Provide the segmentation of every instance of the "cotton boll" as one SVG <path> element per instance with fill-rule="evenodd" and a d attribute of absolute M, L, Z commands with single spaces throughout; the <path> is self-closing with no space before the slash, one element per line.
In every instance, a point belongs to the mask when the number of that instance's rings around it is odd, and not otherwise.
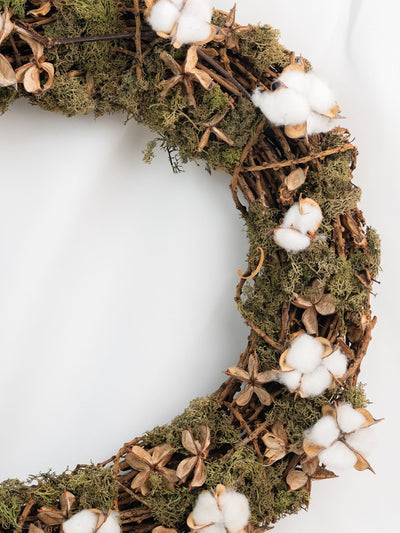
<path fill-rule="evenodd" d="M 200 42 L 205 40 L 209 37 L 211 32 L 210 25 L 204 20 L 202 20 L 197 17 L 189 15 L 184 14 L 179 17 L 177 30 L 176 35 L 176 39 L 178 43 L 183 44 L 193 43 Z"/>
<path fill-rule="evenodd" d="M 339 349 L 338 349 L 327 357 L 323 359 L 322 364 L 336 377 L 340 377 L 344 375 L 347 369 L 347 365 L 348 363 L 346 355 Z"/>
<path fill-rule="evenodd" d="M 318 456 L 320 460 L 328 469 L 333 470 L 350 468 L 354 466 L 357 461 L 357 457 L 344 443 L 340 442 L 333 443 L 333 445 L 319 453 Z"/>
<path fill-rule="evenodd" d="M 202 528 L 201 527 L 201 532 L 204 533 L 226 533 L 226 530 L 223 524 L 213 524 L 208 527 Z"/>
<path fill-rule="evenodd" d="M 354 431 L 360 428 L 366 421 L 365 417 L 359 412 L 354 409 L 350 404 L 346 403 L 340 403 L 336 409 L 337 419 L 338 424 L 341 430 L 345 433 L 349 433 Z"/>
<path fill-rule="evenodd" d="M 345 437 L 346 442 L 363 456 L 368 456 L 371 452 L 377 445 L 377 438 L 374 430 L 371 426 L 366 428 L 363 428 Z"/>
<path fill-rule="evenodd" d="M 336 423 L 335 419 L 331 416 L 323 416 L 308 431 L 306 431 L 305 435 L 310 441 L 318 446 L 327 447 L 331 445 L 340 435 L 340 431 Z"/>
<path fill-rule="evenodd" d="M 274 239 L 276 243 L 283 248 L 288 252 L 294 254 L 304 250 L 308 248 L 311 243 L 309 237 L 295 230 L 288 228 L 277 228 L 274 233 Z"/>
<path fill-rule="evenodd" d="M 292 370 L 294 371 L 284 372 L 278 374 L 278 382 L 284 385 L 291 391 L 292 391 L 296 390 L 300 383 L 301 378 L 302 374 L 301 372 L 297 370 Z"/>
<path fill-rule="evenodd" d="M 287 70 L 280 75 L 278 79 L 282 82 L 289 88 L 294 90 L 306 96 L 310 89 L 310 81 L 305 73 L 297 70 Z"/>
<path fill-rule="evenodd" d="M 308 72 L 306 75 L 309 83 L 308 100 L 313 111 L 320 113 L 326 113 L 333 108 L 336 104 L 335 98 L 333 93 L 326 83 L 319 78 L 316 74 L 312 72 Z"/>
<path fill-rule="evenodd" d="M 303 376 L 300 392 L 305 396 L 316 396 L 320 394 L 326 390 L 330 386 L 332 382 L 332 377 L 328 370 L 323 366 L 321 365 L 312 372 L 304 375 Z"/>
<path fill-rule="evenodd" d="M 313 337 L 307 334 L 301 334 L 292 343 L 286 358 L 287 365 L 303 373 L 309 373 L 316 369 L 320 365 L 322 356 L 324 351 L 324 346 L 317 340 Z"/>
<path fill-rule="evenodd" d="M 253 92 L 252 99 L 255 106 L 259 107 L 265 116 L 274 124 L 279 126 L 286 125 L 296 125 L 305 122 L 310 113 L 310 107 L 305 97 L 291 89 L 285 88 L 274 92 L 264 91 L 257 89 Z"/>
<path fill-rule="evenodd" d="M 215 524 L 222 524 L 224 519 L 222 512 L 219 508 L 216 500 L 210 492 L 202 492 L 199 496 L 196 502 L 195 506 L 193 510 L 193 519 L 195 523 L 200 525 Z"/>
<path fill-rule="evenodd" d="M 179 10 L 176 5 L 175 5 L 168 0 L 159 0 L 153 7 L 149 16 L 147 20 L 150 25 L 154 31 L 161 32 L 170 33 L 179 16 Z"/>
<path fill-rule="evenodd" d="M 184 15 L 190 15 L 198 19 L 203 20 L 209 22 L 211 21 L 212 13 L 212 9 L 210 0 L 187 0 L 183 12 Z"/>
<path fill-rule="evenodd" d="M 327 132 L 333 129 L 339 125 L 339 121 L 337 120 L 330 119 L 315 112 L 311 112 L 307 119 L 307 134 L 310 135 Z"/>
<path fill-rule="evenodd" d="M 97 518 L 96 514 L 89 510 L 82 510 L 74 515 L 63 523 L 63 528 L 65 533 L 92 533 L 95 531 L 97 524 Z"/>
<path fill-rule="evenodd" d="M 169 0 L 170 2 L 176 6 L 179 11 L 181 9 L 183 5 L 185 0 Z"/>
<path fill-rule="evenodd" d="M 230 533 L 237 533 L 247 525 L 250 514 L 249 504 L 246 496 L 233 490 L 228 489 L 219 497 L 219 504 L 224 517 L 224 524 Z"/>
<path fill-rule="evenodd" d="M 306 234 L 309 231 L 313 231 L 315 227 L 319 225 L 323 218 L 321 211 L 318 207 L 305 202 L 302 205 L 302 214 L 300 211 L 299 203 L 296 203 L 288 209 L 284 217 L 281 227 L 285 228 L 289 227 L 293 227 Z"/>
<path fill-rule="evenodd" d="M 100 528 L 99 528 L 97 533 L 120 533 L 121 529 L 119 520 L 118 519 L 118 515 L 116 512 L 112 511 L 106 520 Z"/>

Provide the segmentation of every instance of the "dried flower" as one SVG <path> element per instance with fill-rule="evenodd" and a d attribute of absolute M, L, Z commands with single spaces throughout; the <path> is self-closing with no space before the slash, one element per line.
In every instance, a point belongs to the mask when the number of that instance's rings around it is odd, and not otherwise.
<path fill-rule="evenodd" d="M 27 15 L 32 15 L 35 17 L 43 16 L 47 14 L 48 14 L 52 7 L 52 1 L 50 0 L 31 0 L 31 3 L 37 6 L 39 6 L 38 7 L 27 12 Z"/>
<path fill-rule="evenodd" d="M 183 482 L 187 480 L 192 471 L 194 471 L 193 478 L 189 485 L 190 489 L 194 487 L 199 487 L 203 485 L 206 479 L 206 470 L 204 465 L 204 461 L 208 454 L 210 443 L 210 429 L 209 429 L 208 423 L 200 427 L 200 436 L 199 441 L 195 439 L 190 429 L 184 430 L 182 433 L 182 444 L 186 450 L 192 454 L 192 456 L 182 460 L 177 467 L 176 473 L 179 479 Z"/>
<path fill-rule="evenodd" d="M 272 397 L 263 386 L 263 385 L 276 379 L 276 372 L 270 371 L 258 372 L 258 360 L 256 354 L 252 354 L 249 358 L 248 367 L 248 372 L 238 367 L 229 367 L 225 373 L 245 383 L 245 387 L 238 395 L 235 400 L 237 405 L 242 406 L 246 405 L 251 399 L 254 393 L 263 405 L 270 406 L 273 400 Z"/>
<path fill-rule="evenodd" d="M 318 480 L 329 479 L 337 477 L 333 472 L 319 465 L 319 459 L 317 456 L 310 459 L 303 460 L 301 464 L 301 469 L 294 469 L 289 472 L 286 478 L 286 481 L 289 486 L 289 492 L 297 490 L 305 486 L 309 492 L 311 489 L 311 482 L 314 480 Z"/>
<path fill-rule="evenodd" d="M 272 426 L 270 431 L 266 431 L 262 437 L 262 441 L 263 441 L 266 447 L 265 455 L 269 460 L 267 464 L 270 465 L 286 456 L 288 452 L 288 440 L 286 432 L 281 422 L 275 422 Z"/>
<path fill-rule="evenodd" d="M 167 444 L 163 444 L 155 447 L 150 452 L 145 450 L 139 446 L 133 446 L 130 452 L 126 455 L 125 459 L 130 466 L 139 472 L 132 481 L 131 488 L 141 492 L 144 496 L 150 491 L 150 475 L 154 472 L 160 473 L 168 490 L 173 490 L 178 478 L 174 470 L 169 469 L 165 467 L 175 451 L 173 447 Z"/>
<path fill-rule="evenodd" d="M 75 501 L 75 496 L 71 493 L 64 489 L 62 493 L 59 498 L 60 509 L 45 506 L 40 508 L 37 513 L 39 520 L 44 524 L 48 526 L 60 525 L 66 519 L 71 515 L 71 510 L 73 505 Z"/>
<path fill-rule="evenodd" d="M 196 46 L 191 46 L 188 50 L 185 60 L 182 66 L 178 64 L 176 60 L 164 50 L 160 55 L 160 57 L 169 69 L 173 72 L 174 76 L 168 80 L 166 80 L 164 88 L 160 95 L 160 100 L 164 98 L 170 90 L 178 83 L 183 83 L 187 93 L 189 105 L 196 107 L 194 95 L 193 82 L 199 82 L 206 90 L 210 90 L 214 87 L 214 83 L 209 75 L 196 67 L 198 60 Z"/>
<path fill-rule="evenodd" d="M 336 306 L 334 298 L 331 294 L 325 293 L 325 283 L 317 279 L 313 281 L 306 297 L 301 296 L 295 293 L 295 299 L 292 303 L 296 306 L 305 310 L 302 316 L 302 321 L 308 334 L 314 335 L 318 335 L 318 322 L 317 315 L 326 316 L 336 313 Z"/>
<path fill-rule="evenodd" d="M 206 128 L 200 140 L 198 148 L 196 154 L 198 154 L 207 146 L 211 133 L 212 133 L 218 138 L 225 142 L 232 147 L 234 145 L 234 141 L 227 136 L 220 129 L 216 127 L 224 118 L 228 112 L 225 112 L 216 114 L 209 122 L 203 124 Z"/>

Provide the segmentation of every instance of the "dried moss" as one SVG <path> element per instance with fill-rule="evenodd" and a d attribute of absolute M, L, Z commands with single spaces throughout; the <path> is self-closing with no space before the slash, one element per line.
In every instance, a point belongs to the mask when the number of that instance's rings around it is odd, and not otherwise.
<path fill-rule="evenodd" d="M 8 87 L 1 87 L 0 90 L 0 115 L 4 114 L 8 109 L 12 102 L 17 99 L 20 95 L 15 89 Z"/>
<path fill-rule="evenodd" d="M 289 52 L 279 42 L 280 32 L 267 24 L 262 26 L 253 26 L 247 31 L 238 33 L 239 40 L 240 52 L 243 56 L 250 58 L 256 70 L 261 73 L 271 66 L 278 66 L 282 68 L 289 64 Z"/>
<path fill-rule="evenodd" d="M 2 10 L 6 7 L 8 7 L 12 10 L 13 14 L 20 18 L 24 18 L 25 14 L 25 10 L 27 2 L 27 0 L 0 0 L 0 10 Z"/>
<path fill-rule="evenodd" d="M 23 485 L 18 479 L 10 479 L 0 483 L 0 528 L 9 529 L 17 527 L 18 519 L 22 510 L 25 501 L 22 496 L 23 492 Z"/>
<path fill-rule="evenodd" d="M 157 427 L 146 433 L 146 442 L 153 446 L 166 442 L 176 447 L 177 451 L 184 451 L 181 442 L 182 431 L 189 427 L 195 432 L 199 431 L 200 426 L 208 422 L 211 434 L 211 440 L 215 448 L 223 446 L 227 444 L 234 445 L 240 441 L 240 432 L 234 428 L 230 422 L 228 417 L 221 407 L 218 401 L 213 398 L 199 398 L 192 401 L 184 412 L 173 420 L 170 424 Z"/>
<path fill-rule="evenodd" d="M 93 110 L 95 106 L 93 99 L 90 97 L 88 85 L 84 76 L 71 76 L 67 74 L 63 74 L 57 73 L 55 77 L 53 86 L 51 91 L 46 92 L 36 99 L 41 106 L 45 106 L 48 111 L 60 111 L 59 101 L 63 102 L 62 112 L 67 116 L 71 116 L 79 114 L 86 114 Z"/>

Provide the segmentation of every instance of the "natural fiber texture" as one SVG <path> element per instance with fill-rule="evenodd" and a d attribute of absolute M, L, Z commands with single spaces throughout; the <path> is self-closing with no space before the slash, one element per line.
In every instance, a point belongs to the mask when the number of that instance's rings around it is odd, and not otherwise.
<path fill-rule="evenodd" d="M 133 37 L 45 47 L 45 60 L 56 67 L 53 87 L 39 95 L 27 94 L 24 89 L 0 88 L 0 108 L 3 113 L 17 97 L 27 96 L 34 105 L 69 116 L 93 112 L 96 116 L 120 111 L 155 131 L 155 139 L 144 153 L 150 163 L 156 143 L 165 148 L 175 171 L 189 160 L 204 160 L 206 169 L 222 169 L 232 175 L 231 188 L 235 204 L 247 225 L 249 242 L 248 269 L 242 276 L 249 276 L 259 264 L 261 248 L 264 255 L 263 266 L 253 279 L 240 279 L 234 298 L 250 330 L 247 347 L 236 366 L 246 371 L 251 355 L 256 354 L 260 372 L 278 369 L 280 357 L 295 333 L 305 328 L 302 308 L 295 304 L 298 297 L 311 298 L 316 284 L 333 297 L 336 312 L 327 316 L 316 313 L 318 336 L 341 345 L 349 360 L 347 373 L 336 386 L 313 398 L 297 398 L 275 380 L 262 386 L 274 401 L 269 405 L 260 402 L 255 393 L 245 405 L 239 405 L 235 398 L 243 383 L 232 374 L 211 397 L 194 400 L 171 424 L 156 428 L 124 445 L 114 456 L 98 465 L 84 466 L 58 476 L 50 473 L 30 478 L 25 484 L 13 479 L 0 484 L 0 528 L 5 531 L 26 528 L 31 524 L 58 530 L 61 521 L 45 521 L 43 506 L 60 509 L 59 499 L 64 488 L 76 497 L 72 513 L 85 508 L 118 509 L 124 531 L 147 532 L 160 525 L 182 531 L 199 491 L 221 484 L 235 487 L 249 498 L 252 526 L 267 525 L 308 505 L 309 486 L 288 492 L 287 476 L 305 457 L 302 448 L 304 431 L 320 418 L 322 406 L 339 400 L 351 403 L 354 408 L 366 407 L 367 399 L 357 378 L 375 323 L 370 311 L 371 282 L 379 273 L 379 237 L 367 226 L 357 205 L 361 192 L 351 181 L 357 154 L 346 129 L 337 129 L 329 133 L 311 136 L 308 141 L 288 139 L 279 127 L 271 126 L 245 95 L 257 87 L 268 88 L 290 60 L 290 53 L 278 41 L 278 32 L 269 26 L 240 28 L 225 12 L 214 12 L 214 23 L 224 28 L 228 17 L 229 40 L 212 41 L 198 50 L 197 68 L 211 76 L 215 86 L 207 92 L 200 83 L 192 82 L 195 107 L 189 104 L 184 84 L 178 83 L 159 98 L 172 74 L 163 52 L 168 52 L 180 67 L 186 57 L 186 48 L 173 49 L 168 41 L 153 33 L 144 19 L 145 2 L 123 2 L 115 0 L 55 0 L 48 14 L 23 19 L 26 28 L 49 40 L 75 37 L 132 32 Z M 189 486 L 194 473 L 170 490 L 163 467 L 153 466 L 145 484 L 131 487 L 139 473 L 131 456 L 134 445 L 150 452 L 155 446 L 166 445 L 175 448 L 166 466 L 174 472 L 183 459 L 191 456 L 181 437 L 188 427 L 197 440 L 207 426 L 210 432 L 210 444 L 200 459 L 205 465 L 206 481 L 199 486 Z M 274 242 L 272 234 L 289 206 L 298 200 L 300 195 L 317 201 L 324 216 L 317 238 L 306 251 L 294 255 L 288 254 Z M 279 422 L 288 436 L 284 457 L 267 466 L 266 447 L 261 438 Z M 14 68 L 33 58 L 27 43 L 16 35 L 2 43 L 1 50 Z M 17 0 L 0 0 L 0 9 L 9 5 L 20 19 L 38 4 Z M 309 169 L 304 184 L 292 191 L 285 185 L 287 176 L 298 168 Z"/>

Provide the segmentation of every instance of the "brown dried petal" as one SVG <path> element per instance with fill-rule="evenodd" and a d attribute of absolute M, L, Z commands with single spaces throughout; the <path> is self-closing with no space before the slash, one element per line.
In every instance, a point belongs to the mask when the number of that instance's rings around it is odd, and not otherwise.
<path fill-rule="evenodd" d="M 201 152 L 207 145 L 211 134 L 211 129 L 209 128 L 207 128 L 203 134 L 200 140 L 199 145 L 197 149 L 197 154 Z"/>
<path fill-rule="evenodd" d="M 317 339 L 324 347 L 324 351 L 321 357 L 324 358 L 328 356 L 333 353 L 332 345 L 329 340 L 323 337 L 316 337 L 316 341 Z"/>
<path fill-rule="evenodd" d="M 286 444 L 288 444 L 288 440 L 286 432 L 282 423 L 278 421 L 272 425 L 271 430 L 273 434 L 282 439 L 285 443 Z"/>
<path fill-rule="evenodd" d="M 37 94 L 41 92 L 40 77 L 40 72 L 38 67 L 34 63 L 30 67 L 25 70 L 22 81 L 25 89 L 28 93 Z"/>
<path fill-rule="evenodd" d="M 279 364 L 282 371 L 292 371 L 295 369 L 291 367 L 286 363 L 286 359 L 289 352 L 290 348 L 289 348 L 282 353 L 280 357 Z"/>
<path fill-rule="evenodd" d="M 149 475 L 150 477 L 151 470 L 147 470 L 149 471 L 143 471 L 136 475 L 134 479 L 132 480 L 131 484 L 131 488 L 134 490 L 140 490 L 140 491 L 144 497 L 150 490 Z"/>
<path fill-rule="evenodd" d="M 204 89 L 209 90 L 210 90 L 214 87 L 214 83 L 212 79 L 209 74 L 201 70 L 196 68 L 191 72 L 191 76 L 195 77 L 198 82 L 202 85 Z"/>
<path fill-rule="evenodd" d="M 371 288 L 372 284 L 372 280 L 368 269 L 365 268 L 359 272 L 356 272 L 355 275 L 363 285 L 369 289 Z"/>
<path fill-rule="evenodd" d="M 265 455 L 269 460 L 267 464 L 268 466 L 283 458 L 287 455 L 287 453 L 286 449 L 268 449 L 265 453 Z"/>
<path fill-rule="evenodd" d="M 186 450 L 190 452 L 192 455 L 196 455 L 199 453 L 199 449 L 196 445 L 196 441 L 191 431 L 185 430 L 182 433 L 182 444 Z"/>
<path fill-rule="evenodd" d="M 249 373 L 242 369 L 237 367 L 229 367 L 227 371 L 227 373 L 231 376 L 236 378 L 241 381 L 247 381 L 251 378 L 250 377 Z"/>
<path fill-rule="evenodd" d="M 363 428 L 368 427 L 377 423 L 383 420 L 384 419 L 374 419 L 374 418 L 368 410 L 363 408 L 357 408 L 356 411 L 363 415 L 366 420 L 366 422 L 362 424 L 361 428 Z"/>
<path fill-rule="evenodd" d="M 52 63 L 46 62 L 42 62 L 44 63 L 40 63 L 40 68 L 47 73 L 48 77 L 48 78 L 45 84 L 43 85 L 42 92 L 46 91 L 51 88 L 52 85 L 54 80 L 54 67 Z"/>
<path fill-rule="evenodd" d="M 40 529 L 42 528 L 36 526 L 36 525 L 32 523 L 29 525 L 28 532 L 29 533 L 43 533 L 43 529 Z"/>
<path fill-rule="evenodd" d="M 176 473 L 178 477 L 181 481 L 185 482 L 187 478 L 188 478 L 191 472 L 195 467 L 198 460 L 197 456 L 193 456 L 195 457 L 190 457 L 182 460 L 179 464 L 177 468 Z"/>
<path fill-rule="evenodd" d="M 152 533 L 177 533 L 177 531 L 175 529 L 171 528 L 166 528 L 163 526 L 158 526 L 152 529 Z"/>
<path fill-rule="evenodd" d="M 264 388 L 256 386 L 255 388 L 254 386 L 254 391 L 257 396 L 259 400 L 263 405 L 267 406 L 271 405 L 272 401 L 272 397 Z"/>
<path fill-rule="evenodd" d="M 152 460 L 153 464 L 162 467 L 168 463 L 175 451 L 173 447 L 168 444 L 163 444 L 154 448 L 152 452 Z"/>
<path fill-rule="evenodd" d="M 287 137 L 295 139 L 301 138 L 306 136 L 307 128 L 307 124 L 305 121 L 304 123 L 293 126 L 285 126 L 284 131 Z"/>
<path fill-rule="evenodd" d="M 251 354 L 249 358 L 248 365 L 248 372 L 250 376 L 251 379 L 254 379 L 258 372 L 258 362 L 257 357 L 255 354 Z"/>
<path fill-rule="evenodd" d="M 276 379 L 276 371 L 270 370 L 269 371 L 265 371 L 257 374 L 256 379 L 257 382 L 261 384 L 270 383 L 268 382 L 275 381 Z"/>
<path fill-rule="evenodd" d="M 308 456 L 312 457 L 316 455 L 325 448 L 320 446 L 319 446 L 313 443 L 307 439 L 304 439 L 303 443 L 303 447 L 304 451 Z"/>
<path fill-rule="evenodd" d="M 158 470 L 161 474 L 163 478 L 163 480 L 167 489 L 172 491 L 175 487 L 175 482 L 176 484 L 179 480 L 174 470 L 163 467 L 162 468 L 158 468 Z"/>
<path fill-rule="evenodd" d="M 202 460 L 199 460 L 196 465 L 194 475 L 192 480 L 190 484 L 190 488 L 195 487 L 200 487 L 205 483 L 206 477 L 206 471 L 204 463 Z"/>
<path fill-rule="evenodd" d="M 185 73 L 191 73 L 196 66 L 198 61 L 197 46 L 193 45 L 188 48 L 186 58 L 184 64 L 183 69 Z"/>
<path fill-rule="evenodd" d="M 308 480 L 308 477 L 303 471 L 299 470 L 293 470 L 286 476 L 286 481 L 289 486 L 290 490 L 288 491 L 291 492 L 297 490 L 303 487 L 307 484 Z"/>
<path fill-rule="evenodd" d="M 179 74 L 175 76 L 164 82 L 164 86 L 162 92 L 160 93 L 159 100 L 162 100 L 166 96 L 170 89 L 171 89 L 178 83 L 182 80 L 182 76 L 183 75 Z"/>
<path fill-rule="evenodd" d="M 220 139 L 228 144 L 228 145 L 232 146 L 235 144 L 233 140 L 228 137 L 223 131 L 218 128 L 214 126 L 212 129 L 213 133 Z"/>
<path fill-rule="evenodd" d="M 164 50 L 160 54 L 160 58 L 165 64 L 175 75 L 179 75 L 183 73 L 183 71 L 180 65 L 176 62 L 174 58 Z"/>
<path fill-rule="evenodd" d="M 242 406 L 246 405 L 250 400 L 254 392 L 254 387 L 250 385 L 248 385 L 237 395 L 236 400 L 237 405 Z"/>
<path fill-rule="evenodd" d="M 305 298 L 296 294 L 295 293 L 296 299 L 291 303 L 297 307 L 304 309 L 307 309 L 313 306 L 313 303 Z"/>
<path fill-rule="evenodd" d="M 48 14 L 51 9 L 51 1 L 49 0 L 45 0 L 38 8 L 28 11 L 27 14 L 31 14 L 35 17 Z"/>
<path fill-rule="evenodd" d="M 76 499 L 74 495 L 65 489 L 59 497 L 61 513 L 62 512 L 64 516 L 64 517 L 68 518 L 70 516 L 72 507 Z"/>
<path fill-rule="evenodd" d="M 331 416 L 335 418 L 336 421 L 336 410 L 328 404 L 327 404 L 322 407 L 321 412 L 323 416 Z"/>
<path fill-rule="evenodd" d="M 304 473 L 309 476 L 313 476 L 319 466 L 319 460 L 318 456 L 316 456 L 311 459 L 309 459 L 302 461 L 301 466 Z"/>
<path fill-rule="evenodd" d="M 4 87 L 13 86 L 17 89 L 17 76 L 8 60 L 0 53 L 0 87 Z"/>
<path fill-rule="evenodd" d="M 313 480 L 321 480 L 334 478 L 338 477 L 335 473 L 323 467 L 318 466 L 318 467 L 312 476 Z"/>
<path fill-rule="evenodd" d="M 30 33 L 25 29 L 17 25 L 16 30 L 16 31 L 24 41 L 28 43 L 33 53 L 35 60 L 38 61 L 43 57 L 44 51 L 44 46 L 40 43 L 33 39 L 32 38 Z"/>
<path fill-rule="evenodd" d="M 46 525 L 50 526 L 62 524 L 65 518 L 63 514 L 60 510 L 44 506 L 38 510 L 37 514 L 40 521 Z"/>
<path fill-rule="evenodd" d="M 208 423 L 204 424 L 206 425 L 201 426 L 200 431 L 200 436 L 201 450 L 203 453 L 209 448 L 211 441 L 211 436 L 210 429 Z"/>
<path fill-rule="evenodd" d="M 268 432 L 262 436 L 262 440 L 268 449 L 282 449 L 286 447 L 286 442 L 281 438 L 271 432 Z"/>
<path fill-rule="evenodd" d="M 2 19 L 0 35 L 0 45 L 4 39 L 12 32 L 14 28 L 14 24 L 11 21 L 11 13 L 8 9 L 7 7 L 6 7 L 4 12 L 0 18 L 1 19 Z"/>
<path fill-rule="evenodd" d="M 310 307 L 305 310 L 302 316 L 302 321 L 305 327 L 308 334 L 313 335 L 317 335 L 318 333 L 318 324 L 317 313 L 314 306 Z"/>
<path fill-rule="evenodd" d="M 290 172 L 290 174 L 285 177 L 284 182 L 284 183 L 289 191 L 293 191 L 300 187 L 305 181 L 306 178 L 306 174 L 308 169 L 305 171 L 301 168 L 300 167 Z"/>
<path fill-rule="evenodd" d="M 183 82 L 187 93 L 187 97 L 189 106 L 196 107 L 196 103 L 194 95 L 194 90 L 193 85 L 188 76 L 184 76 L 183 78 Z"/>
<path fill-rule="evenodd" d="M 353 453 L 355 454 L 357 458 L 357 462 L 354 466 L 355 469 L 359 471 L 363 471 L 368 469 L 375 473 L 369 462 L 358 452 L 352 449 Z"/>
<path fill-rule="evenodd" d="M 139 446 L 133 446 L 130 452 L 126 455 L 125 460 L 133 469 L 138 470 L 148 470 L 152 465 L 152 458 L 150 454 L 145 450 Z"/>
<path fill-rule="evenodd" d="M 336 307 L 335 300 L 332 294 L 324 294 L 317 304 L 316 302 L 315 307 L 318 313 L 323 316 L 327 316 L 335 313 L 336 311 Z"/>

